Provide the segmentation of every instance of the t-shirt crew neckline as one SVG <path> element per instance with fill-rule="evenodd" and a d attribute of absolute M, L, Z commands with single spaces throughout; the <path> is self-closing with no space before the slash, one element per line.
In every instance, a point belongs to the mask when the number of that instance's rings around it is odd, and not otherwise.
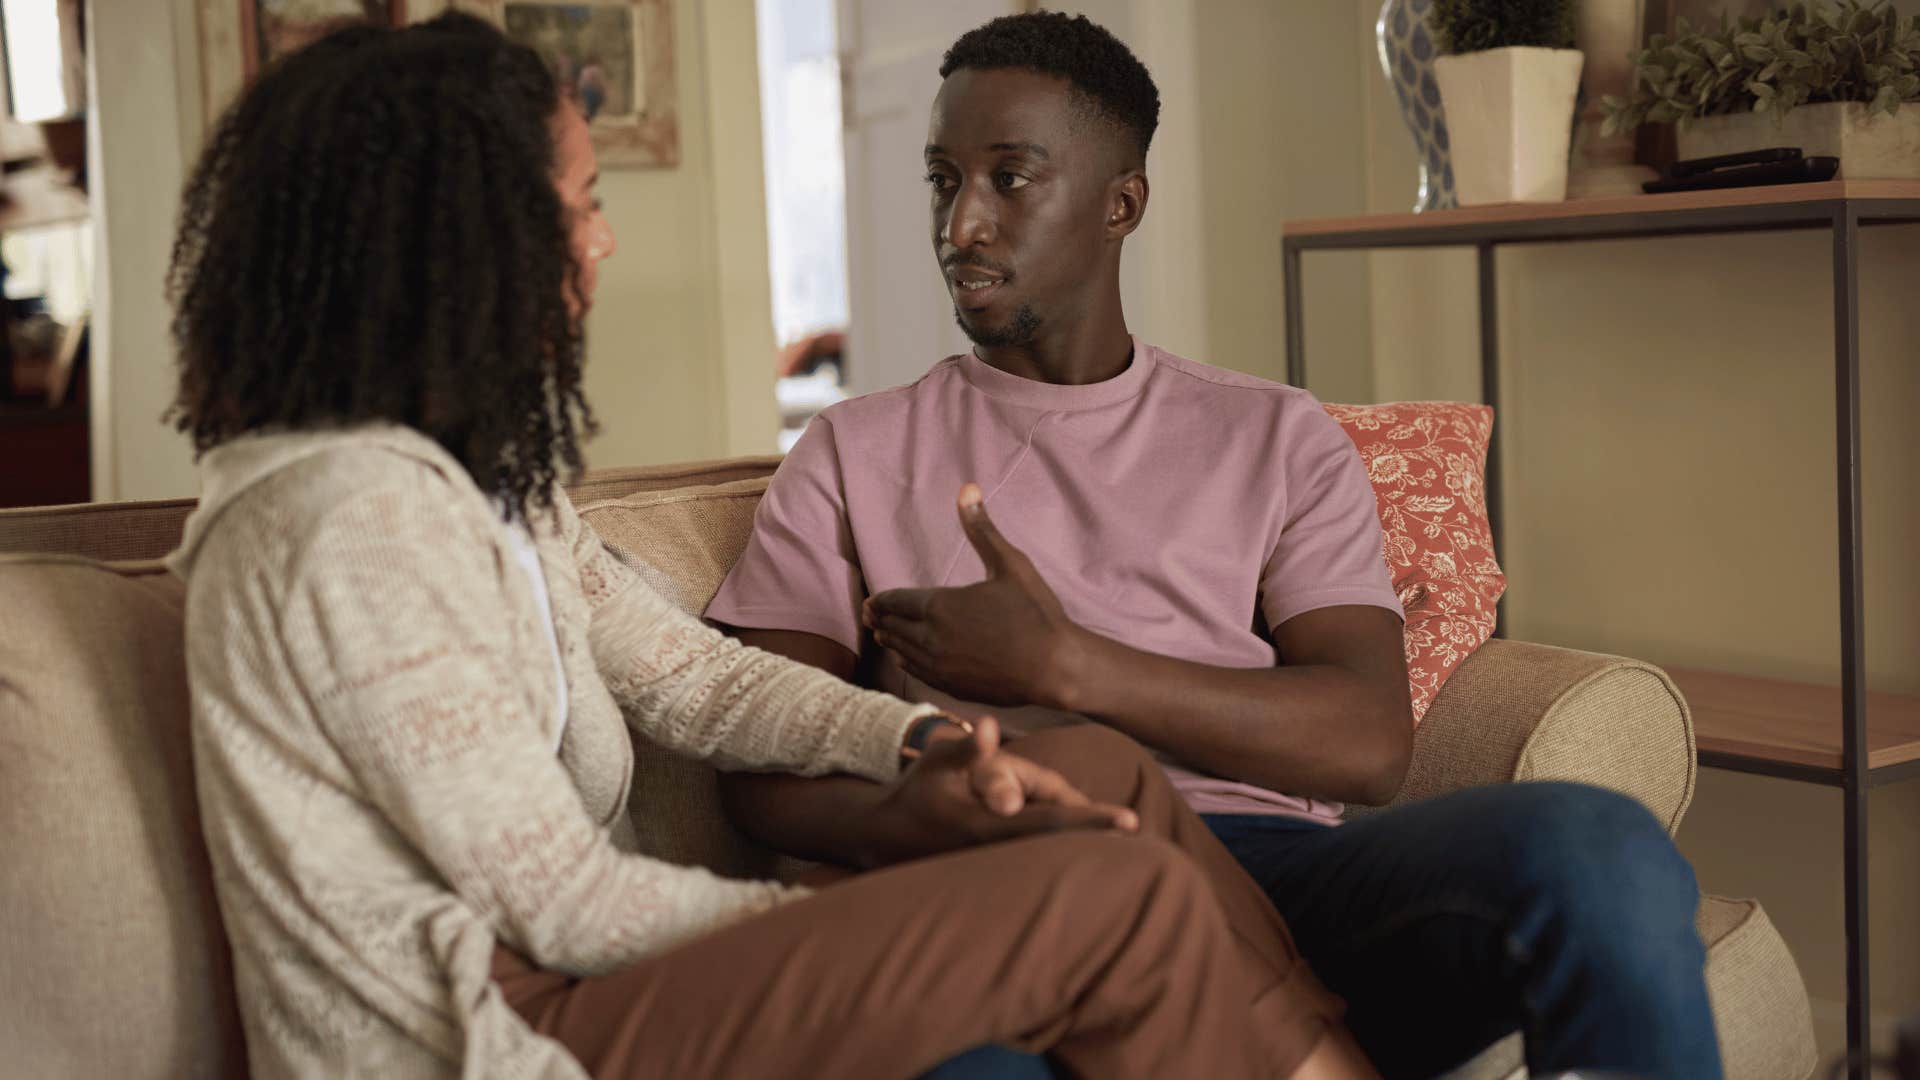
<path fill-rule="evenodd" d="M 1131 360 L 1127 368 L 1117 375 L 1101 382 L 1079 385 L 1054 384 L 1025 378 L 995 368 L 970 351 L 958 357 L 961 374 L 972 387 L 989 396 L 1016 405 L 1053 411 L 1074 411 L 1100 408 L 1126 401 L 1140 394 L 1157 364 L 1157 350 L 1133 336 Z"/>

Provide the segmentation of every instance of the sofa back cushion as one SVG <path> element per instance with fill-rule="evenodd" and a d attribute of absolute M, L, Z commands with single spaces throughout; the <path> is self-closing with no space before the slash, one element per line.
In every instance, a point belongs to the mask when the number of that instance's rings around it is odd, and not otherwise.
<path fill-rule="evenodd" d="M 0 556 L 0 849 L 6 853 L 0 888 L 0 1035 L 8 1075 L 154 1077 L 245 1075 L 245 1057 L 233 996 L 227 946 L 214 899 L 191 776 L 188 706 L 181 629 L 185 590 L 156 565 L 120 570 L 69 555 Z"/>
<path fill-rule="evenodd" d="M 644 490 L 619 498 L 585 502 L 578 507 L 581 516 L 616 555 L 639 571 L 643 579 L 686 611 L 699 616 L 746 545 L 755 508 L 767 485 L 766 475 L 720 483 L 667 490 Z M 643 852 L 680 863 L 701 865 L 727 876 L 766 877 L 780 872 L 775 857 L 730 826 L 720 806 L 716 773 L 708 766 L 675 756 L 636 736 L 634 773 L 629 810 Z"/>
<path fill-rule="evenodd" d="M 68 554 L 105 561 L 134 561 L 160 559 L 178 545 L 184 524 L 197 502 L 191 498 L 143 502 L 96 503 L 0 509 L 0 553 Z"/>
<path fill-rule="evenodd" d="M 191 775 L 190 717 L 182 642 L 184 585 L 154 562 L 108 564 L 75 555 L 157 556 L 174 547 L 191 500 L 147 504 L 103 504 L 0 512 L 0 551 L 41 548 L 63 553 L 0 554 L 0 851 L 6 855 L 0 882 L 0 1035 L 6 1076 L 243 1077 L 247 1064 L 233 993 L 228 946 L 218 914 Z M 698 613 L 744 545 L 754 506 L 778 459 L 758 458 L 594 473 L 572 489 L 590 522 L 622 539 L 651 583 Z M 767 876 L 774 859 L 732 831 L 719 811 L 712 770 L 637 746 L 635 815 L 646 851 L 734 875 Z"/>

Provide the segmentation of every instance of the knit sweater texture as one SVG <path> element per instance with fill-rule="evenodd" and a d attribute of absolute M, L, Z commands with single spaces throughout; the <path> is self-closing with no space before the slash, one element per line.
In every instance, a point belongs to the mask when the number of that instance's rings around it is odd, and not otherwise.
<path fill-rule="evenodd" d="M 560 491 L 529 523 L 551 600 L 548 626 L 495 504 L 440 445 L 408 428 L 377 424 L 334 431 L 246 436 L 202 458 L 203 496 L 169 565 L 188 582 L 186 634 L 197 790 L 222 914 L 229 934 L 252 1072 L 257 1076 L 583 1076 L 560 1045 L 535 1034 L 504 1002 L 488 976 L 496 941 L 547 968 L 582 975 L 610 972 L 807 893 L 772 882 L 732 880 L 636 854 L 627 812 L 634 735 L 721 768 L 893 778 L 905 729 L 931 709 L 855 688 L 813 669 L 737 644 L 675 606 L 605 548 Z M 555 715 L 559 673 L 567 679 L 567 716 Z"/>

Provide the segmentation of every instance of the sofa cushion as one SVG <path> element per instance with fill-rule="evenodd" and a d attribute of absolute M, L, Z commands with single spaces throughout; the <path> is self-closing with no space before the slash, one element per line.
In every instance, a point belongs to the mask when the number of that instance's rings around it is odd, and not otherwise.
<path fill-rule="evenodd" d="M 690 614 L 700 615 L 745 547 L 757 504 L 768 483 L 766 475 L 666 490 L 641 490 L 620 498 L 585 502 L 577 507 L 581 517 L 622 561 L 638 570 L 643 579 Z M 710 767 L 667 752 L 637 736 L 629 812 L 643 852 L 678 863 L 704 866 L 718 873 L 738 877 L 768 877 L 782 872 L 774 855 L 751 842 L 729 824 L 720 806 L 716 774 Z"/>
<path fill-rule="evenodd" d="M 577 505 L 578 513 L 625 563 L 636 568 L 647 582 L 691 614 L 701 614 L 744 549 L 751 532 L 754 512 L 770 481 L 766 475 L 718 483 L 659 490 L 636 491 L 621 498 L 596 500 Z"/>
<path fill-rule="evenodd" d="M 1449 675 L 1492 634 L 1506 579 L 1495 558 L 1483 478 L 1494 413 L 1486 406 L 1449 402 L 1409 402 L 1379 405 L 1325 405 L 1359 449 L 1373 486 L 1384 535 L 1384 556 L 1406 617 L 1405 640 L 1414 722 L 1419 723 Z"/>
<path fill-rule="evenodd" d="M 1676 832 L 1693 796 L 1697 777 L 1692 719 L 1683 698 L 1664 671 L 1638 660 L 1523 642 L 1496 640 L 1487 642 L 1453 674 L 1415 734 L 1412 761 L 1393 805 L 1402 805 L 1468 787 L 1514 781 L 1570 781 L 1608 787 L 1641 801 L 1671 833 Z"/>
<path fill-rule="evenodd" d="M 0 556 L 0 761 L 0 845 L 8 862 L 0 884 L 0 1037 L 10 1075 L 157 1077 L 243 1075 L 245 1062 L 224 934 L 219 921 L 191 778 L 188 702 L 182 644 L 183 586 L 155 564 L 121 571 L 73 556 Z"/>
<path fill-rule="evenodd" d="M 1723 1073 L 1730 1080 L 1802 1080 L 1812 1074 L 1819 1060 L 1809 1002 L 1802 977 L 1786 943 L 1756 900 L 1706 896 L 1702 898 L 1697 924 L 1708 953 L 1705 975 L 1723 1058 Z"/>
<path fill-rule="evenodd" d="M 639 492 L 655 492 L 703 487 L 770 476 L 783 460 L 780 455 L 768 454 L 723 459 L 656 465 L 591 470 L 567 487 L 576 506 L 620 498 Z"/>
<path fill-rule="evenodd" d="M 178 544 L 185 521 L 197 502 L 191 498 L 144 502 L 99 503 L 0 509 L 0 553 L 60 553 L 100 560 L 141 560 L 161 558 Z"/>

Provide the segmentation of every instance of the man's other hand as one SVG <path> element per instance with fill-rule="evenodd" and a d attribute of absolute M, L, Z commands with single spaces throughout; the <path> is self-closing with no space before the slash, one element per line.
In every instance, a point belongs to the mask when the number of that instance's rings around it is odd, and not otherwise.
<path fill-rule="evenodd" d="M 1069 674 L 1079 627 L 1072 622 L 1030 559 L 999 532 L 987 514 L 979 486 L 969 483 L 960 490 L 959 514 L 963 530 L 985 566 L 987 579 L 964 587 L 886 590 L 866 599 L 861 620 L 873 633 L 877 644 L 896 653 L 908 674 L 961 699 L 1002 706 L 1055 705 Z"/>

